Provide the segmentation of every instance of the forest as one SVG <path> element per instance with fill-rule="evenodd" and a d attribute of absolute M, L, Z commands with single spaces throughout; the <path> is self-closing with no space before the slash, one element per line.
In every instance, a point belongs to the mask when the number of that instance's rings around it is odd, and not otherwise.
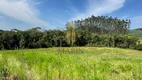
<path fill-rule="evenodd" d="M 142 50 L 141 35 L 142 31 L 141 29 L 131 30 L 130 29 L 131 21 L 127 19 L 125 20 L 123 20 L 116 18 L 105 16 L 93 16 L 86 18 L 87 19 L 72 21 L 67 23 L 66 25 L 66 29 L 64 30 L 57 30 L 59 29 L 51 30 L 43 30 L 39 27 L 37 27 L 30 29 L 24 31 L 16 29 L 6 30 L 0 30 L 0 50 L 5 50 L 5 49 L 9 50 L 18 49 L 39 48 L 58 47 L 69 47 L 80 46 L 99 47 L 109 47 L 128 48 L 133 49 Z"/>

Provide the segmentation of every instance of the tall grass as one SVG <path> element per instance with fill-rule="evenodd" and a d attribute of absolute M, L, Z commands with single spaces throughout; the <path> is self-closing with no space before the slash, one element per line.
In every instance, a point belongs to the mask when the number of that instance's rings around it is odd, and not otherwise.
<path fill-rule="evenodd" d="M 62 80 L 142 80 L 142 52 L 133 50 L 129 50 L 114 48 L 100 48 L 88 47 L 84 48 L 77 47 L 73 48 L 58 48 L 38 49 L 17 50 L 4 51 L 0 51 L 0 80 L 8 79 L 11 80 Z"/>

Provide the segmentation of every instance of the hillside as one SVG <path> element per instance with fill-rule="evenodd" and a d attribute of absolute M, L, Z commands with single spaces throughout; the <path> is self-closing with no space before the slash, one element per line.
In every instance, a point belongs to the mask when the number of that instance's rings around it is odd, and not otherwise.
<path fill-rule="evenodd" d="M 139 29 L 129 30 L 128 33 L 128 35 L 138 37 L 142 38 L 142 32 L 141 28 Z"/>
<path fill-rule="evenodd" d="M 109 48 L 89 47 L 76 47 L 74 48 L 62 48 L 34 49 L 16 50 L 10 50 L 0 51 L 0 71 L 2 71 L 2 73 L 0 73 L 0 79 L 6 79 L 27 80 L 78 80 L 127 80 L 141 80 L 142 78 L 142 52 L 134 50 L 125 49 L 113 48 Z"/>

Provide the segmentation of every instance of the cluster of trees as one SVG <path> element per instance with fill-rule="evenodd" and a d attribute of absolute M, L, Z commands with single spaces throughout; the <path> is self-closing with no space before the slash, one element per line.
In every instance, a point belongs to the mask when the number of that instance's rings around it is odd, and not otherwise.
<path fill-rule="evenodd" d="M 67 45 L 66 41 L 64 37 L 65 37 L 65 31 L 57 30 L 48 30 L 42 31 L 40 27 L 35 27 L 37 28 L 33 28 L 25 31 L 18 30 L 16 29 L 9 30 L 11 31 L 6 31 L 0 30 L 0 49 L 12 49 L 27 48 L 43 48 L 55 46 L 60 46 L 59 42 L 60 43 L 62 43 L 62 46 L 67 46 Z"/>
<path fill-rule="evenodd" d="M 127 33 L 125 32 L 129 29 L 131 22 L 131 21 L 127 19 L 125 20 L 121 20 L 116 17 L 117 18 L 113 18 L 110 16 L 111 17 L 105 16 L 92 16 L 83 20 L 79 20 L 66 23 L 68 24 L 66 25 L 72 24 L 74 25 L 76 29 L 81 30 L 86 30 L 92 33 L 105 34 L 112 34 L 110 35 L 114 34 L 118 35 L 122 34 L 123 35 Z"/>
<path fill-rule="evenodd" d="M 130 24 L 130 20 L 122 20 L 115 18 L 104 16 L 99 16 L 97 17 L 93 16 L 84 20 L 81 20 L 69 22 L 66 25 L 66 30 L 44 30 L 44 31 L 39 27 L 38 27 L 23 31 L 15 29 L 13 29 L 9 31 L 0 30 L 0 49 L 13 49 L 32 48 L 39 48 L 56 47 L 63 46 L 61 47 L 78 46 L 85 46 L 104 47 L 114 47 L 127 48 L 136 49 L 136 47 L 139 43 L 138 42 L 138 38 L 126 35 L 126 33 L 129 28 Z"/>

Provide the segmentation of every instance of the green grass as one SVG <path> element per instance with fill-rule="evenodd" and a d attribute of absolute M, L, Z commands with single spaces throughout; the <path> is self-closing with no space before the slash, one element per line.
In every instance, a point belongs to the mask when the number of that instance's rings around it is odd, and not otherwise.
<path fill-rule="evenodd" d="M 64 53 L 57 53 L 59 52 L 58 48 L 37 49 L 26 49 L 22 51 L 23 50 L 10 50 L 0 51 L 0 80 L 6 78 L 10 79 L 29 80 L 142 80 L 142 52 L 134 50 L 121 49 L 115 48 L 111 48 L 85 47 L 76 47 L 74 48 L 60 48 L 60 52 L 64 50 Z M 73 54 L 70 53 L 75 53 Z"/>
<path fill-rule="evenodd" d="M 142 39 L 140 39 L 140 44 L 142 44 Z"/>

